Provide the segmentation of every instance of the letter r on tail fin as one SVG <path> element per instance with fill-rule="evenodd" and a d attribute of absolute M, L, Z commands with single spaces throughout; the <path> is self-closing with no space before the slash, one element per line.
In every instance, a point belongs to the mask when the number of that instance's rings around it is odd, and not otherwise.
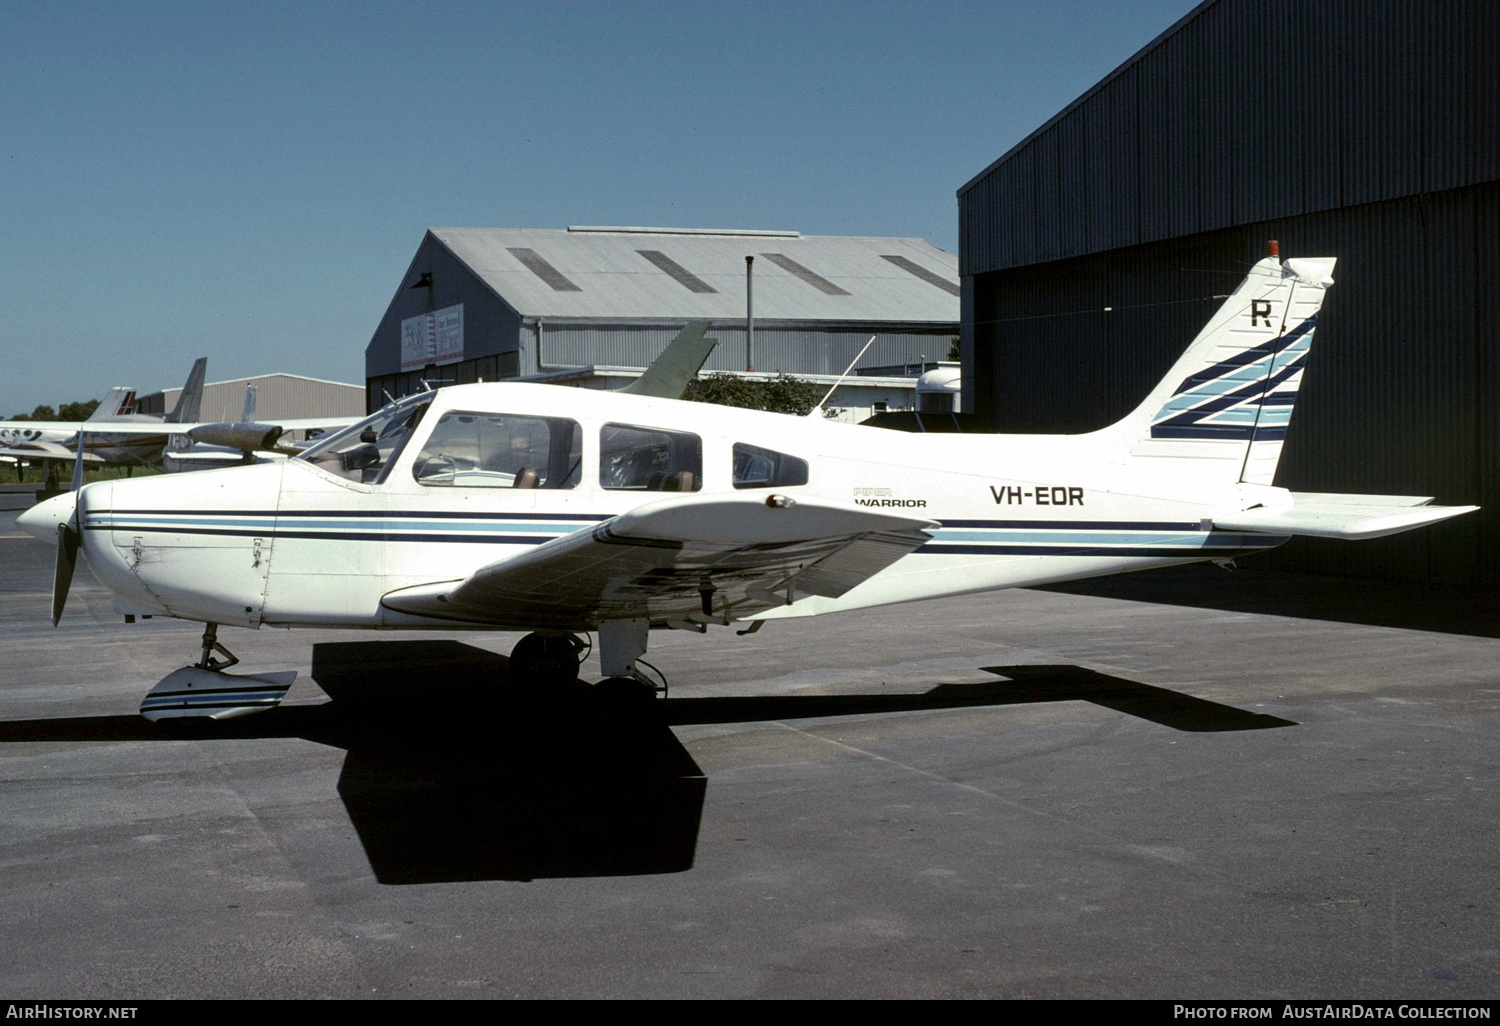
<path fill-rule="evenodd" d="M 1216 463 L 1228 480 L 1271 485 L 1317 325 L 1317 318 L 1335 262 L 1333 258 L 1280 261 L 1270 256 L 1256 264 L 1158 386 L 1136 411 L 1109 431 L 1127 431 L 1132 456 L 1191 459 L 1200 470 Z"/>

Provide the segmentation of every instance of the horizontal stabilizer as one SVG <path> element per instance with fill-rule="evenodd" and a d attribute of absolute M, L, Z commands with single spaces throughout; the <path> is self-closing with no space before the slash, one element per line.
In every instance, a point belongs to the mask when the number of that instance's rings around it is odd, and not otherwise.
<path fill-rule="evenodd" d="M 1381 537 L 1425 526 L 1478 509 L 1474 506 L 1431 506 L 1429 497 L 1311 493 L 1290 493 L 1291 504 L 1272 508 L 1263 506 L 1241 512 L 1213 518 L 1214 529 L 1359 540 Z"/>

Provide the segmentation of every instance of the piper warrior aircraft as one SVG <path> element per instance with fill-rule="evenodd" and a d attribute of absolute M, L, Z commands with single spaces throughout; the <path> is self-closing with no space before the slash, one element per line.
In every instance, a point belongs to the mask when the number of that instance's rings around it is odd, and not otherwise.
<path fill-rule="evenodd" d="M 510 659 L 512 677 L 541 684 L 576 680 L 585 632 L 597 632 L 607 691 L 650 693 L 639 665 L 652 629 L 758 628 L 766 621 L 1210 560 L 1270 549 L 1296 534 L 1355 539 L 1401 532 L 1476 509 L 1430 506 L 1425 498 L 1292 493 L 1271 484 L 1335 260 L 1271 257 L 1258 262 L 1159 385 L 1133 413 L 1109 428 L 1076 436 L 918 435 L 769 413 L 681 402 L 644 379 L 621 394 L 518 383 L 475 384 L 410 395 L 285 461 L 178 477 L 96 483 L 39 504 L 20 518 L 26 530 L 60 544 L 53 607 L 56 622 L 79 547 L 124 614 L 167 615 L 206 623 L 201 659 L 158 683 L 141 706 L 148 718 L 235 715 L 276 705 L 296 674 L 231 675 L 217 626 L 525 630 Z"/>

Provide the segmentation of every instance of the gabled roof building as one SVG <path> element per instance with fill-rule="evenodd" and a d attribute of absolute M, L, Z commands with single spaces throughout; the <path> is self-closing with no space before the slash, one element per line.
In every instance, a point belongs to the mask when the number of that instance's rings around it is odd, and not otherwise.
<path fill-rule="evenodd" d="M 574 226 L 565 230 L 430 228 L 365 352 L 370 407 L 432 384 L 508 379 L 553 380 L 609 388 L 639 374 L 688 321 L 709 320 L 719 344 L 704 371 L 783 373 L 814 379 L 840 375 L 872 335 L 876 338 L 859 366 L 877 368 L 908 406 L 913 405 L 915 380 L 925 365 L 946 359 L 960 319 L 957 257 L 921 239 L 804 236 L 797 232 Z M 753 332 L 747 332 L 747 306 L 753 313 Z"/>

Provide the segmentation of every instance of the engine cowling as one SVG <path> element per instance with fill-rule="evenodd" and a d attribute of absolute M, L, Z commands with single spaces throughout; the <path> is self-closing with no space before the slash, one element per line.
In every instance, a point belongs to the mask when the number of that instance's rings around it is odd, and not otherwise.
<path fill-rule="evenodd" d="M 221 423 L 201 425 L 188 430 L 188 434 L 194 441 L 199 443 L 236 449 L 246 452 L 273 450 L 284 431 L 281 426 L 263 423 L 242 422 L 238 423 Z"/>

